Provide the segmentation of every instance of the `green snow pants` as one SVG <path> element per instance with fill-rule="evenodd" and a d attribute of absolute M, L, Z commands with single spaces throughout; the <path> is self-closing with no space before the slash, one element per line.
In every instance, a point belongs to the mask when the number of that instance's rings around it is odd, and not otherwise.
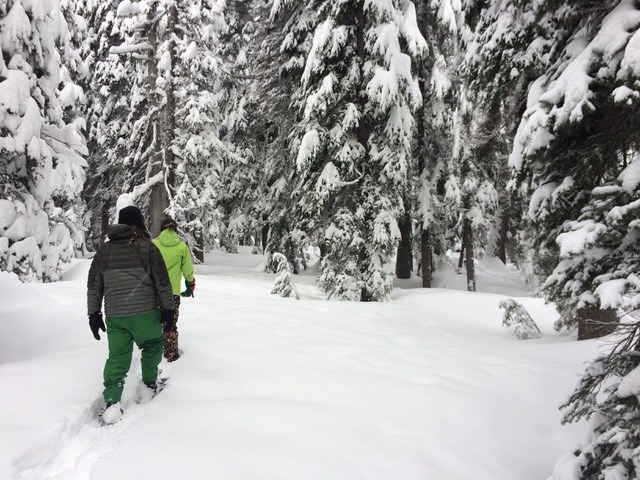
<path fill-rule="evenodd" d="M 163 355 L 163 332 L 160 314 L 159 310 L 155 310 L 127 317 L 107 317 L 106 323 L 109 355 L 104 368 L 104 388 L 103 396 L 106 403 L 114 403 L 120 401 L 124 386 L 124 381 L 131 365 L 134 341 L 141 351 L 142 382 L 153 382 L 157 380 L 158 367 Z"/>

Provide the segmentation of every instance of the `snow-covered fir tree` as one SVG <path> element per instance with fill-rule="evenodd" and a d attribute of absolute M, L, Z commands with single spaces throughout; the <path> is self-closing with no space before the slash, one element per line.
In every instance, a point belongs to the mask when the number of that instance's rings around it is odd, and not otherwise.
<path fill-rule="evenodd" d="M 267 260 L 265 264 L 266 271 L 277 271 L 278 263 L 273 257 L 273 253 L 282 253 L 288 260 L 295 274 L 306 267 L 306 260 L 303 249 L 307 236 L 299 229 L 295 219 L 300 217 L 298 200 L 295 161 L 298 152 L 291 147 L 292 133 L 296 128 L 298 117 L 296 105 L 292 100 L 298 87 L 313 34 L 309 22 L 315 13 L 302 1 L 275 2 L 271 6 L 269 17 L 272 26 L 265 24 L 259 33 L 259 69 L 262 78 L 256 82 L 254 112 L 267 112 L 264 117 L 252 115 L 252 129 L 255 133 L 257 150 L 256 164 L 260 169 L 260 209 L 264 219 L 263 230 Z"/>
<path fill-rule="evenodd" d="M 564 405 L 565 411 L 563 423 L 567 423 L 586 419 L 590 420 L 591 431 L 584 444 L 572 452 L 568 453 L 558 460 L 549 480 L 634 479 L 640 475 L 640 457 L 638 449 L 640 442 L 640 316 L 636 313 L 626 318 L 619 329 L 614 346 L 609 352 L 601 355 L 589 364 L 575 391 Z"/>
<path fill-rule="evenodd" d="M 87 124 L 88 170 L 87 179 L 82 193 L 87 206 L 86 225 L 89 231 L 89 238 L 95 247 L 104 239 L 108 225 L 113 218 L 116 201 L 132 177 L 136 176 L 132 167 L 135 150 L 131 148 L 129 137 L 140 111 L 131 108 L 133 102 L 132 95 L 135 64 L 110 53 L 111 48 L 119 46 L 123 40 L 122 23 L 124 18 L 116 16 L 120 0 L 86 0 L 80 6 L 79 12 L 85 19 L 87 26 L 81 48 L 89 72 L 82 82 L 87 98 L 83 111 Z"/>
<path fill-rule="evenodd" d="M 529 196 L 530 234 L 536 248 L 535 271 L 544 282 L 541 292 L 556 302 L 568 324 L 575 324 L 576 316 L 584 318 L 581 312 L 601 312 L 612 318 L 638 307 L 637 250 L 638 178 L 638 81 L 640 74 L 636 44 L 640 36 L 640 7 L 631 0 L 600 2 L 597 10 L 582 2 L 568 2 L 552 10 L 542 9 L 539 14 L 553 17 L 556 27 L 550 30 L 549 68 L 530 88 L 527 110 L 519 127 L 510 161 L 518 171 L 520 184 Z M 553 478 L 637 478 L 638 414 L 638 398 L 635 392 L 620 393 L 619 387 L 638 365 L 636 323 L 620 327 L 620 343 L 610 352 L 597 359 L 587 371 L 568 403 L 567 421 L 591 417 L 593 430 L 586 445 L 559 461 Z"/>
<path fill-rule="evenodd" d="M 628 312 L 640 308 L 640 220 L 640 152 L 635 151 L 628 165 L 613 184 L 597 187 L 592 190 L 590 200 L 576 220 L 565 222 L 564 231 L 557 239 L 560 249 L 560 261 L 542 288 L 562 311 L 572 311 L 591 306 L 607 309 L 618 309 Z M 624 103 L 623 110 L 628 106 L 630 118 L 638 114 L 637 108 Z"/>
<path fill-rule="evenodd" d="M 265 269 L 274 272 L 278 264 L 271 256 L 276 252 L 283 252 L 296 273 L 304 266 L 304 255 L 291 231 L 291 210 L 295 201 L 292 194 L 293 184 L 292 152 L 288 147 L 290 133 L 295 123 L 295 113 L 290 102 L 296 79 L 289 72 L 286 63 L 289 56 L 280 50 L 285 36 L 285 26 L 295 21 L 297 9 L 283 11 L 276 17 L 271 15 L 272 6 L 268 3 L 235 1 L 227 4 L 227 11 L 230 27 L 225 39 L 224 56 L 228 69 L 224 76 L 227 105 L 223 127 L 225 133 L 223 139 L 228 148 L 224 163 L 220 204 L 225 216 L 225 229 L 220 241 L 228 251 L 234 251 L 239 242 L 246 241 L 261 245 L 267 257 Z"/>
<path fill-rule="evenodd" d="M 219 36 L 226 28 L 223 15 L 224 2 L 215 0 L 176 2 L 161 0 L 141 0 L 137 2 L 123 0 L 117 4 L 114 18 L 112 8 L 104 19 L 114 22 L 114 27 L 104 31 L 106 35 L 119 34 L 120 44 L 109 47 L 106 63 L 118 62 L 106 71 L 107 79 L 94 78 L 104 95 L 104 115 L 117 115 L 121 107 L 128 112 L 126 118 L 103 124 L 104 131 L 114 135 L 97 135 L 101 139 L 113 139 L 112 151 L 115 156 L 124 141 L 127 149 L 118 170 L 127 174 L 121 187 L 120 205 L 115 205 L 116 209 L 131 201 L 149 207 L 149 226 L 153 234 L 158 234 L 162 213 L 174 214 L 195 251 L 202 250 L 203 242 L 211 245 L 218 230 L 219 217 L 216 204 L 219 187 L 220 163 L 224 148 L 218 137 L 222 111 L 219 74 Z M 114 100 L 109 90 L 116 91 L 123 86 L 128 87 L 126 98 L 116 95 Z"/>
<path fill-rule="evenodd" d="M 414 113 L 421 102 L 420 88 L 412 69 L 412 57 L 418 57 L 427 47 L 417 27 L 414 4 L 410 1 L 360 1 L 348 3 L 330 0 L 300 3 L 301 13 L 294 31 L 287 36 L 283 48 L 295 49 L 309 40 L 309 33 L 313 32 L 311 42 L 303 45 L 307 50 L 301 77 L 302 85 L 296 96 L 301 113 L 297 136 L 293 144 L 297 154 L 296 161 L 299 202 L 300 207 L 295 218 L 300 230 L 322 242 L 327 251 L 321 265 L 319 284 L 331 296 L 349 300 L 378 301 L 389 298 L 394 272 L 393 258 L 400 236 L 397 219 L 404 211 L 402 199 L 408 187 L 408 174 L 412 160 L 411 143 L 414 125 Z"/>
<path fill-rule="evenodd" d="M 484 116 L 468 102 L 464 91 L 460 94 L 459 115 L 454 124 L 455 141 L 452 155 L 454 160 L 446 194 L 446 198 L 459 209 L 458 223 L 459 237 L 461 243 L 459 267 L 465 266 L 468 291 L 476 291 L 475 259 L 482 256 L 492 224 L 497 204 L 498 196 L 495 184 L 497 177 L 494 173 L 497 162 L 495 158 L 483 156 L 483 133 L 479 127 Z"/>
<path fill-rule="evenodd" d="M 0 268 L 18 273 L 23 280 L 58 280 L 61 268 L 84 243 L 82 231 L 77 227 L 81 222 L 82 209 L 80 194 L 84 180 L 86 146 L 81 131 L 83 123 L 77 109 L 85 99 L 77 81 L 84 72 L 83 63 L 72 41 L 74 30 L 83 26 L 74 15 L 74 2 L 8 0 L 0 4 L 0 112 Z"/>
<path fill-rule="evenodd" d="M 625 65 L 633 64 L 634 43 L 630 40 L 638 26 L 633 1 L 608 1 L 595 10 L 580 2 L 568 2 L 555 9 L 541 9 L 537 14 L 543 18 L 552 16 L 554 24 L 547 33 L 549 67 L 529 88 L 528 107 L 518 128 L 510 163 L 517 171 L 518 182 L 528 199 L 528 229 L 536 254 L 534 261 L 535 273 L 543 282 L 558 264 L 560 251 L 556 241 L 566 222 L 577 220 L 583 208 L 591 201 L 593 188 L 613 182 L 623 169 L 629 148 L 633 148 L 633 129 L 626 126 L 632 117 L 619 115 L 626 99 L 626 84 L 632 85 L 634 72 Z"/>
<path fill-rule="evenodd" d="M 522 256 L 527 249 L 520 247 L 527 242 L 514 241 L 518 235 L 522 213 L 522 200 L 518 190 L 508 186 L 511 175 L 507 162 L 508 155 L 512 148 L 517 127 L 525 111 L 528 88 L 537 77 L 542 74 L 547 59 L 550 42 L 547 36 L 549 25 L 547 20 L 541 21 L 533 3 L 509 0 L 490 2 L 476 2 L 468 17 L 468 22 L 472 27 L 465 53 L 464 73 L 476 113 L 476 134 L 474 140 L 476 155 L 488 166 L 499 196 L 498 208 L 487 246 L 487 255 L 498 256 L 505 264 L 508 250 L 512 259 L 522 266 Z"/>
<path fill-rule="evenodd" d="M 418 112 L 416 122 L 416 134 L 414 154 L 413 185 L 415 201 L 413 207 L 413 216 L 418 222 L 418 228 L 416 232 L 423 287 L 429 287 L 438 259 L 450 247 L 447 243 L 453 226 L 451 220 L 455 205 L 444 200 L 446 182 L 453 174 L 454 124 L 459 97 L 460 73 L 459 69 L 462 56 L 461 44 L 466 26 L 461 2 L 431 2 L 427 0 L 416 1 L 418 26 L 428 43 L 428 50 L 418 63 L 419 83 L 424 102 Z M 458 184 L 452 181 L 450 185 Z"/>
<path fill-rule="evenodd" d="M 244 193 L 253 194 L 256 190 L 251 169 L 241 171 L 243 166 L 252 165 L 253 152 L 250 141 L 245 136 L 247 129 L 247 105 L 251 103 L 252 78 L 247 71 L 249 67 L 247 55 L 247 50 L 250 46 L 254 29 L 253 12 L 254 2 L 246 2 L 234 0 L 226 3 L 226 17 L 229 27 L 223 36 L 221 52 L 229 69 L 222 79 L 227 96 L 225 100 L 226 107 L 223 117 L 223 139 L 233 154 L 224 159 L 222 173 L 222 187 L 219 202 L 224 218 L 223 230 L 220 236 L 221 247 L 228 252 L 237 253 L 237 246 L 245 238 L 255 232 L 256 227 L 252 216 L 247 215 L 237 204 L 238 197 L 242 198 Z"/>
<path fill-rule="evenodd" d="M 202 255 L 205 245 L 212 246 L 219 231 L 220 216 L 217 207 L 217 199 L 220 193 L 220 177 L 222 157 L 226 149 L 219 136 L 225 97 L 221 84 L 220 59 L 218 53 L 220 46 L 220 34 L 227 29 L 223 14 L 224 1 L 216 0 L 203 0 L 189 3 L 177 2 L 167 5 L 166 41 L 160 46 L 159 80 L 164 89 L 165 129 L 167 136 L 164 140 L 166 179 L 170 194 L 168 212 L 174 216 L 190 243 Z"/>
<path fill-rule="evenodd" d="M 147 215 L 151 230 L 158 230 L 161 215 L 168 202 L 164 179 L 162 140 L 163 136 L 163 117 L 161 92 L 158 88 L 159 37 L 158 30 L 160 21 L 167 16 L 157 0 L 135 2 L 114 0 L 113 2 L 96 2 L 87 4 L 88 12 L 96 20 L 93 24 L 95 46 L 90 58 L 95 62 L 89 87 L 95 97 L 95 105 L 89 113 L 92 136 L 90 159 L 99 166 L 90 170 L 89 184 L 106 196 L 93 210 L 95 215 L 100 210 L 103 227 L 115 220 L 118 208 L 134 203 L 146 211 L 151 210 Z M 102 191 L 101 184 L 106 180 L 110 186 Z"/>

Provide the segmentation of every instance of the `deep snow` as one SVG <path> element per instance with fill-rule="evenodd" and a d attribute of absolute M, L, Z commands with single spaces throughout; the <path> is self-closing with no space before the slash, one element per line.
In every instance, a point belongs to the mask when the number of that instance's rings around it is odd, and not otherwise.
<path fill-rule="evenodd" d="M 261 273 L 259 255 L 214 253 L 196 270 L 197 288 L 195 299 L 184 299 L 179 324 L 182 359 L 162 368 L 170 377 L 168 387 L 147 406 L 132 402 L 141 373 L 136 352 L 126 387 L 124 420 L 111 427 L 99 427 L 96 419 L 107 340 L 94 341 L 85 316 L 85 285 L 89 261 L 80 261 L 67 272 L 63 282 L 48 284 L 21 284 L 10 274 L 0 274 L 0 425 L 0 479 L 130 480 L 153 479 L 224 480 L 400 480 L 537 480 L 549 477 L 556 460 L 585 438 L 586 424 L 561 426 L 558 406 L 571 392 L 585 361 L 596 356 L 598 341 L 576 342 L 575 335 L 554 333 L 555 310 L 528 292 L 513 270 L 487 260 L 478 266 L 478 287 L 483 293 L 464 293 L 465 278 L 452 272 L 439 275 L 435 281 L 449 289 L 420 289 L 418 279 L 399 281 L 391 303 L 371 304 L 323 301 L 309 274 L 294 277 L 302 300 L 284 299 L 270 294 L 275 276 Z M 525 306 L 544 333 L 541 339 L 521 341 L 501 325 L 500 294 L 507 293 Z"/>

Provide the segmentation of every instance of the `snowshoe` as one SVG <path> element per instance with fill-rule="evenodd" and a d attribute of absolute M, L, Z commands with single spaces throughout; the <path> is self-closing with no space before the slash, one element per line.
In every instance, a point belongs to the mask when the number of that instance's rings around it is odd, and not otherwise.
<path fill-rule="evenodd" d="M 103 425 L 111 425 L 116 423 L 121 420 L 123 415 L 123 411 L 119 402 L 107 404 L 104 412 L 100 415 L 100 419 Z"/>
<path fill-rule="evenodd" d="M 136 403 L 141 404 L 145 404 L 150 402 L 166 385 L 166 378 L 158 378 L 157 382 L 144 382 L 139 385 L 137 393 L 137 398 Z"/>

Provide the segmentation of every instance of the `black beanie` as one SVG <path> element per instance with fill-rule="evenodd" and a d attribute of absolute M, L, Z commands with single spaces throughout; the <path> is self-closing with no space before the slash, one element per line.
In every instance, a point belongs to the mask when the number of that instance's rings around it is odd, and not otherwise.
<path fill-rule="evenodd" d="M 161 225 L 161 230 L 167 229 L 168 228 L 172 229 L 177 232 L 177 223 L 171 216 L 167 215 L 165 215 L 162 220 Z"/>
<path fill-rule="evenodd" d="M 127 206 L 119 211 L 118 223 L 136 227 L 143 231 L 146 231 L 146 228 L 141 210 L 134 206 Z"/>

